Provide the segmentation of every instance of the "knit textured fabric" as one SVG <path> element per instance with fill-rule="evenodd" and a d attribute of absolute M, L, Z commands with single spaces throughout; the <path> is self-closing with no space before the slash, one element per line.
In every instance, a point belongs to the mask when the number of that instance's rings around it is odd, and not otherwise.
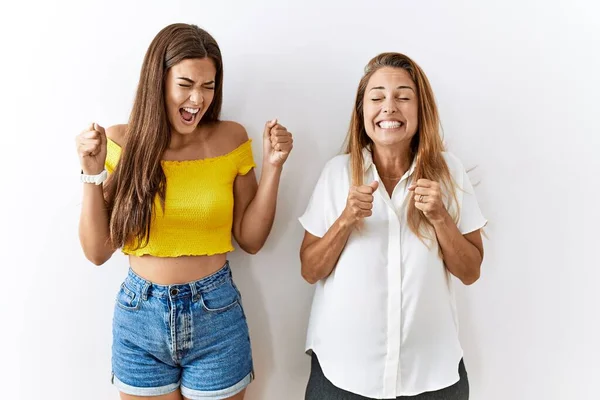
<path fill-rule="evenodd" d="M 161 257 L 173 257 L 193 255 L 210 255 L 227 253 L 234 250 L 231 240 L 233 217 L 233 184 L 237 175 L 245 175 L 255 166 L 250 139 L 229 153 L 221 156 L 203 159 L 184 161 L 176 161 L 162 160 L 161 164 L 167 180 L 164 212 L 157 195 L 154 205 L 154 212 L 150 228 L 149 242 L 143 247 L 136 249 L 132 243 L 126 244 L 122 250 L 125 254 L 141 256 L 146 254 Z M 122 151 L 118 144 L 108 138 L 106 168 L 110 175 L 114 172 Z"/>

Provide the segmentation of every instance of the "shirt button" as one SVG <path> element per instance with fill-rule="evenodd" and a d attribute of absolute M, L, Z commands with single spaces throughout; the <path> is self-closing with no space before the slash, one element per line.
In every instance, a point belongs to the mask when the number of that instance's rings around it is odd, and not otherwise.
<path fill-rule="evenodd" d="M 180 291 L 176 288 L 171 288 L 170 291 L 171 296 L 176 296 L 179 292 Z"/>

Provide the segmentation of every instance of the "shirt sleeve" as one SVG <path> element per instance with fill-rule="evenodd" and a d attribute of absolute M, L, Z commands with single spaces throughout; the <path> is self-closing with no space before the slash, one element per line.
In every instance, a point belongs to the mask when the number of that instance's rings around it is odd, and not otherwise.
<path fill-rule="evenodd" d="M 329 228 L 327 221 L 327 207 L 330 200 L 328 197 L 329 188 L 328 169 L 328 165 L 326 165 L 321 174 L 314 189 L 304 214 L 299 219 L 299 221 L 305 230 L 311 234 L 318 237 L 323 237 Z"/>
<path fill-rule="evenodd" d="M 252 151 L 251 140 L 248 140 L 237 148 L 233 153 L 234 161 L 237 171 L 238 175 L 246 175 L 251 169 L 256 167 Z"/>
<path fill-rule="evenodd" d="M 473 232 L 484 227 L 488 221 L 483 215 L 480 208 L 470 179 L 463 165 L 458 161 L 459 168 L 458 168 L 457 174 L 460 178 L 456 184 L 460 185 L 456 188 L 457 192 L 457 196 L 460 201 L 458 228 L 462 235 Z"/>

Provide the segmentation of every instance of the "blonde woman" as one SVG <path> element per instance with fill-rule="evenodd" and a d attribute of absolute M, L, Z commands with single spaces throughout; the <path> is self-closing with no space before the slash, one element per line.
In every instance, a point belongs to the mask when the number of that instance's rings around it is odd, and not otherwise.
<path fill-rule="evenodd" d="M 424 73 L 416 63 L 406 56 L 398 53 L 385 53 L 371 59 L 359 84 L 347 141 L 347 153 L 329 161 L 322 172 L 306 210 L 300 220 L 306 231 L 300 253 L 303 277 L 316 287 L 310 319 L 306 349 L 312 356 L 312 368 L 305 399 L 334 400 L 382 399 L 457 400 L 469 399 L 469 386 L 458 336 L 457 319 L 451 274 L 468 286 L 479 278 L 484 251 L 480 230 L 487 223 L 481 213 L 466 171 L 458 158 L 444 151 L 439 131 L 439 118 L 432 90 Z"/>

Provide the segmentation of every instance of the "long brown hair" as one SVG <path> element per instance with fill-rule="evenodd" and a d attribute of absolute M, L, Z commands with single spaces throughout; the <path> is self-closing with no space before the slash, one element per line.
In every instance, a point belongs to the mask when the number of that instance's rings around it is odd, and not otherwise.
<path fill-rule="evenodd" d="M 202 118 L 202 122 L 218 121 L 221 109 L 223 73 L 221 52 L 217 43 L 211 35 L 195 25 L 181 24 L 172 24 L 161 30 L 152 41 L 146 53 L 141 70 L 137 91 L 127 128 L 126 139 L 119 162 L 106 187 L 106 194 L 110 216 L 110 239 L 113 246 L 120 247 L 131 242 L 134 248 L 144 247 L 148 242 L 155 201 L 157 195 L 164 210 L 166 187 L 166 178 L 161 165 L 161 158 L 170 141 L 170 128 L 165 99 L 165 82 L 169 68 L 186 59 L 203 58 L 209 57 L 214 63 L 216 70 L 214 99 Z"/>
<path fill-rule="evenodd" d="M 352 114 L 347 138 L 346 153 L 350 154 L 352 177 L 352 184 L 357 186 L 364 184 L 364 162 L 362 150 L 366 148 L 370 150 L 373 143 L 371 139 L 367 134 L 364 124 L 363 101 L 368 82 L 373 74 L 378 70 L 384 67 L 389 67 L 402 69 L 408 72 L 416 86 L 418 105 L 418 129 L 411 141 L 409 157 L 416 162 L 412 180 L 414 182 L 422 178 L 440 182 L 444 192 L 448 197 L 449 205 L 452 200 L 458 204 L 454 190 L 455 186 L 442 153 L 445 149 L 440 134 L 440 122 L 436 102 L 429 82 L 424 72 L 415 62 L 405 55 L 398 53 L 382 53 L 370 60 L 359 83 L 354 108 Z M 426 238 L 433 239 L 431 235 L 431 225 L 425 216 L 414 206 L 414 198 L 411 197 L 407 211 L 407 221 L 410 229 L 422 240 Z M 453 215 L 456 221 L 459 215 Z"/>

